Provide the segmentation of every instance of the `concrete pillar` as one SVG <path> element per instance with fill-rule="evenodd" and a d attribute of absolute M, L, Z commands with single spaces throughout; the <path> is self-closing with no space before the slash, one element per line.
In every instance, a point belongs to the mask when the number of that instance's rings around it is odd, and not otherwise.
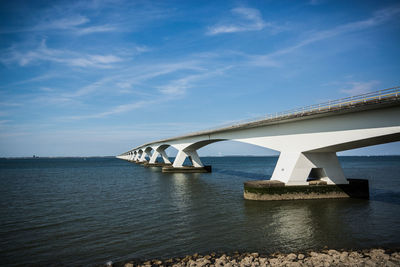
<path fill-rule="evenodd" d="M 140 161 L 142 157 L 144 154 L 145 153 L 141 150 L 139 150 L 138 153 L 137 157 L 137 161 Z"/>
<path fill-rule="evenodd" d="M 172 164 L 171 163 L 165 151 L 165 148 L 160 147 L 156 147 L 152 149 L 154 150 L 154 151 L 150 159 L 149 163 L 156 163 L 157 158 L 161 155 L 162 159 L 163 159 L 164 163 L 168 164 Z"/>
<path fill-rule="evenodd" d="M 348 184 L 335 152 L 322 152 L 318 153 L 296 152 L 281 152 L 276 167 L 270 180 L 277 180 L 283 182 L 287 185 L 306 185 L 308 184 L 307 180 L 313 168 L 317 174 L 319 179 L 325 181 L 329 184 Z"/>
<path fill-rule="evenodd" d="M 164 162 L 164 163 L 168 164 L 172 164 L 171 163 L 165 151 L 166 150 L 160 150 L 159 152 L 161 155 Z"/>
<path fill-rule="evenodd" d="M 156 161 L 158 157 L 160 154 L 157 150 L 155 150 L 152 155 L 150 159 L 149 163 L 153 164 L 157 162 Z"/>
<path fill-rule="evenodd" d="M 188 157 L 189 157 L 194 167 L 204 167 L 198 155 L 196 150 L 179 150 L 177 155 L 173 164 L 173 167 L 176 168 L 183 167 L 183 164 L 187 156 Z"/>
<path fill-rule="evenodd" d="M 146 153 L 142 152 L 140 158 L 139 157 L 139 162 L 146 162 L 147 161 L 146 158 Z"/>
<path fill-rule="evenodd" d="M 144 152 L 146 156 L 148 156 L 150 160 L 152 156 L 152 148 L 148 147 L 149 148 L 146 148 Z"/>

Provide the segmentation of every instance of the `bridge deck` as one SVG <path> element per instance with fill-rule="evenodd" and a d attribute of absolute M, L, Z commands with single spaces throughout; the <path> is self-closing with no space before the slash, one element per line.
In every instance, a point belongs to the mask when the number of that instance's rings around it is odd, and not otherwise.
<path fill-rule="evenodd" d="M 339 112 L 341 113 L 356 112 L 361 110 L 381 108 L 384 106 L 400 105 L 400 87 L 394 87 L 388 89 L 366 94 L 344 98 L 313 105 L 273 114 L 269 114 L 260 118 L 246 120 L 237 122 L 233 124 L 226 125 L 200 131 L 194 132 L 188 134 L 147 143 L 133 149 L 132 150 L 154 144 L 167 142 L 192 137 L 242 129 L 246 129 L 256 127 L 302 119 L 307 119 L 315 117 L 333 115 Z"/>

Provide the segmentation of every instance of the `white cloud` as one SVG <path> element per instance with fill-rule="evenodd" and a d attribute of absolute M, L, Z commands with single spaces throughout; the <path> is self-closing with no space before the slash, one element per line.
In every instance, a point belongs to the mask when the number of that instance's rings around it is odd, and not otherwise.
<path fill-rule="evenodd" d="M 45 21 L 42 22 L 32 28 L 27 30 L 37 31 L 54 30 L 61 30 L 70 29 L 80 25 L 86 24 L 89 20 L 87 17 L 79 15 L 74 15 L 74 16 Z"/>
<path fill-rule="evenodd" d="M 107 32 L 111 32 L 119 30 L 116 27 L 108 25 L 100 25 L 98 26 L 93 26 L 81 28 L 77 28 L 75 32 L 79 35 L 83 35 L 95 33 Z"/>
<path fill-rule="evenodd" d="M 52 88 L 48 87 L 41 87 L 39 88 L 41 91 L 48 92 L 53 92 L 56 91 Z"/>
<path fill-rule="evenodd" d="M 397 7 L 388 8 L 380 10 L 374 13 L 370 18 L 363 20 L 348 23 L 340 25 L 331 29 L 326 30 L 316 31 L 311 34 L 307 37 L 293 45 L 283 48 L 271 53 L 263 55 L 253 55 L 249 56 L 249 62 L 254 65 L 261 66 L 278 66 L 279 64 L 275 57 L 284 55 L 289 54 L 301 48 L 314 43 L 320 41 L 332 38 L 341 35 L 357 31 L 363 30 L 380 25 L 394 18 L 400 14 L 400 7 L 396 6 Z"/>
<path fill-rule="evenodd" d="M 65 60 L 65 64 L 66 63 L 73 66 L 84 67 L 91 67 L 106 68 L 110 67 L 110 64 L 120 62 L 122 61 L 122 58 L 117 57 L 113 55 L 86 55 L 88 56 L 75 58 Z"/>
<path fill-rule="evenodd" d="M 144 101 L 146 100 L 140 100 L 142 101 L 137 101 L 126 104 L 119 105 L 112 108 L 104 112 L 100 112 L 98 113 L 85 115 L 71 116 L 66 118 L 66 119 L 75 120 L 90 119 L 103 118 L 112 115 L 126 112 L 141 108 L 146 106 L 157 102 L 162 102 L 159 100 L 150 100 Z"/>
<path fill-rule="evenodd" d="M 19 107 L 23 105 L 24 104 L 8 101 L 6 102 L 0 102 L 0 107 Z"/>
<path fill-rule="evenodd" d="M 135 48 L 136 52 L 140 53 L 149 52 L 151 49 L 146 46 L 142 45 L 141 46 L 139 45 L 137 46 L 135 46 Z"/>
<path fill-rule="evenodd" d="M 342 91 L 340 92 L 350 95 L 358 95 L 367 93 L 378 90 L 377 89 L 377 87 L 380 83 L 380 82 L 376 80 L 371 80 L 373 81 L 363 82 L 347 82 L 345 88 L 340 90 Z"/>
<path fill-rule="evenodd" d="M 228 66 L 223 68 L 210 71 L 206 70 L 201 73 L 189 75 L 183 78 L 171 81 L 170 83 L 162 86 L 157 87 L 161 93 L 166 95 L 177 96 L 185 94 L 186 90 L 187 89 L 193 86 L 191 83 L 208 78 L 211 76 L 224 74 L 223 73 L 227 70 L 229 69 L 233 66 Z"/>
<path fill-rule="evenodd" d="M 221 24 L 215 25 L 209 28 L 207 32 L 208 35 L 214 35 L 226 33 L 230 33 L 248 31 L 258 31 L 271 24 L 266 23 L 262 18 L 261 14 L 257 9 L 249 8 L 236 8 L 231 10 L 231 13 L 236 16 L 230 20 L 233 22 L 229 22 L 225 24 Z"/>
<path fill-rule="evenodd" d="M 96 91 L 114 78 L 110 77 L 106 77 L 99 80 L 81 88 L 80 88 L 74 92 L 64 94 L 63 97 L 71 98 L 78 97 L 90 94 L 91 93 Z"/>
<path fill-rule="evenodd" d="M 311 5 L 319 5 L 327 1 L 328 0 L 310 0 L 308 4 Z"/>
<path fill-rule="evenodd" d="M 121 82 L 117 83 L 117 86 L 124 89 L 127 89 L 132 87 L 132 83 L 126 82 Z"/>
<path fill-rule="evenodd" d="M 66 50 L 54 49 L 48 48 L 46 44 L 46 40 L 42 40 L 39 46 L 35 49 L 25 52 L 21 52 L 14 46 L 10 48 L 0 57 L 0 61 L 4 64 L 18 63 L 21 66 L 26 66 L 33 63 L 43 61 L 48 61 L 72 66 L 83 67 L 105 68 L 109 68 L 113 67 L 113 64 L 123 61 L 123 58 L 113 55 L 97 55 L 85 54 Z"/>
<path fill-rule="evenodd" d="M 159 87 L 159 91 L 164 94 L 169 95 L 175 95 L 175 96 L 184 94 L 187 88 L 189 88 L 189 82 L 195 78 L 193 76 L 189 76 L 184 78 L 173 81 L 170 83 L 166 85 L 162 86 Z"/>

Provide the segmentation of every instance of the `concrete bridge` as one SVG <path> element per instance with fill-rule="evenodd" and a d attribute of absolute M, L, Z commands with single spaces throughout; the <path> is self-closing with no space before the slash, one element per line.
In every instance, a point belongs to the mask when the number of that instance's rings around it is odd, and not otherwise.
<path fill-rule="evenodd" d="M 330 184 L 347 184 L 348 182 L 339 163 L 336 152 L 396 141 L 400 141 L 400 86 L 371 93 L 336 100 L 266 116 L 255 120 L 251 120 L 213 129 L 206 130 L 185 135 L 147 143 L 116 156 L 121 159 L 154 165 L 171 165 L 167 167 L 163 167 L 163 171 L 178 171 L 183 170 L 204 171 L 204 166 L 197 152 L 200 148 L 213 143 L 226 140 L 232 140 L 255 145 L 279 151 L 280 155 L 271 179 L 282 182 L 286 185 L 307 185 L 309 176 Z M 172 164 L 165 151 L 170 146 L 179 150 L 175 159 Z M 183 164 L 186 158 L 190 158 L 191 166 L 186 168 Z M 156 163 L 160 156 L 164 163 Z"/>

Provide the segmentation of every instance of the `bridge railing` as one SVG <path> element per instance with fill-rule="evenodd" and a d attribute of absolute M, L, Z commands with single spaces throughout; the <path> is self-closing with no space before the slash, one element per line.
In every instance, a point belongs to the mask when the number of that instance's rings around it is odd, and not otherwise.
<path fill-rule="evenodd" d="M 264 122 L 270 120 L 277 120 L 286 118 L 292 116 L 300 115 L 318 112 L 321 112 L 350 107 L 357 104 L 374 102 L 379 101 L 384 101 L 388 99 L 395 98 L 400 98 L 400 86 L 372 92 L 348 97 L 324 102 L 320 103 L 293 109 L 281 112 L 272 113 L 264 115 L 265 116 L 255 118 L 242 120 L 228 123 L 200 131 L 198 133 L 221 129 L 232 127 L 236 127 L 240 125 L 251 123 Z"/>

